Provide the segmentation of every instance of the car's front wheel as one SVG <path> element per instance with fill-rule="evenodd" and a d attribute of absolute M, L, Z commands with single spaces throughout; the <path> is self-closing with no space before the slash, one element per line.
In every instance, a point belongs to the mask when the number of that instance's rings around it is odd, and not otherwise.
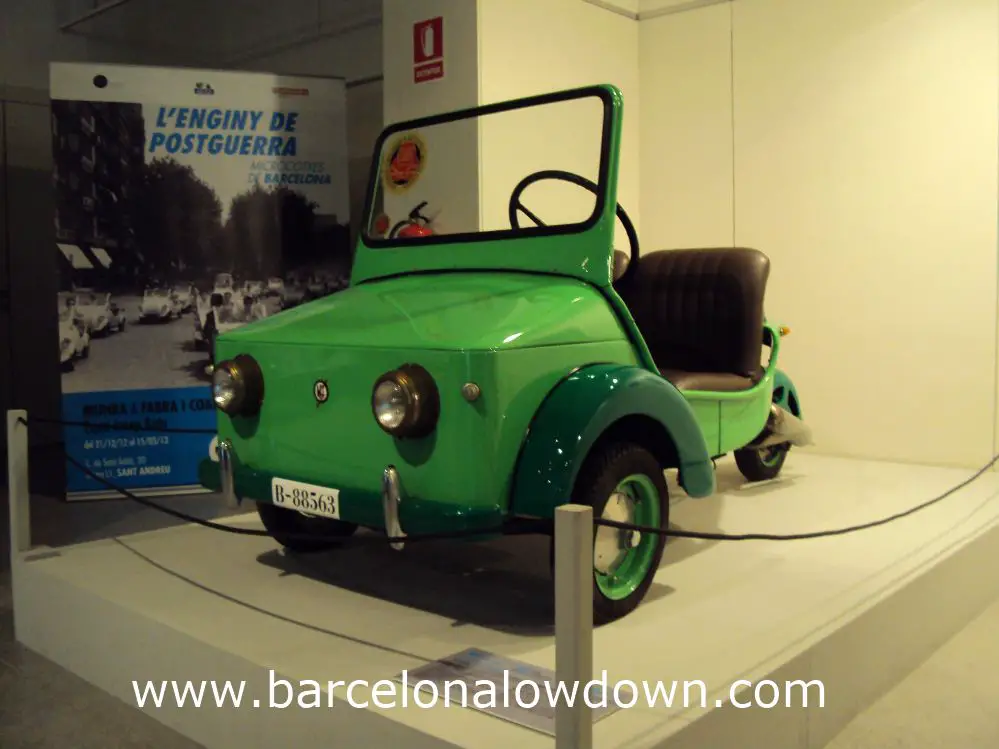
<path fill-rule="evenodd" d="M 335 548 L 341 540 L 350 537 L 357 529 L 357 525 L 339 520 L 309 515 L 273 505 L 269 503 L 259 502 L 257 506 L 259 516 L 268 534 L 289 551 L 301 553 L 313 553 Z"/>
<path fill-rule="evenodd" d="M 601 518 L 627 524 L 666 529 L 669 515 L 668 491 L 662 467 L 654 455 L 637 443 L 620 442 L 599 448 L 587 457 L 577 480 L 574 502 L 593 507 L 594 520 Z M 594 552 L 593 589 L 594 623 L 599 625 L 621 618 L 635 609 L 647 594 L 660 564 L 665 545 L 665 536 L 596 525 L 594 529 Z"/>

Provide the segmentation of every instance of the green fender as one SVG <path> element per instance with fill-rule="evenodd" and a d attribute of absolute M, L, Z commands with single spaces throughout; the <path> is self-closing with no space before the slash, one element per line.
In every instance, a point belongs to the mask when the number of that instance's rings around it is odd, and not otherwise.
<path fill-rule="evenodd" d="M 551 518 L 555 507 L 572 501 L 572 492 L 580 467 L 593 446 L 606 430 L 627 417 L 644 417 L 655 429 L 643 431 L 645 435 L 659 436 L 660 443 L 670 440 L 673 444 L 660 444 L 664 450 L 676 453 L 686 493 L 694 497 L 710 496 L 715 490 L 715 472 L 703 434 L 688 403 L 677 389 L 660 376 L 639 367 L 615 364 L 597 364 L 578 370 L 559 383 L 544 400 L 535 415 L 521 449 L 512 485 L 511 512 L 520 515 Z"/>
<path fill-rule="evenodd" d="M 800 405 L 800 400 L 795 387 L 791 379 L 782 371 L 778 369 L 775 374 L 773 402 L 777 405 L 785 409 L 798 418 L 803 418 Z"/>

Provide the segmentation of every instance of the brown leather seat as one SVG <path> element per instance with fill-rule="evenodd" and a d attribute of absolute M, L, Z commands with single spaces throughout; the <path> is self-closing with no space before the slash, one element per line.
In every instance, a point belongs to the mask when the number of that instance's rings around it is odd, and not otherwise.
<path fill-rule="evenodd" d="M 612 276 L 615 283 L 623 277 L 630 263 L 630 255 L 620 250 L 614 250 L 613 255 Z"/>
<path fill-rule="evenodd" d="M 769 258 L 759 250 L 746 248 L 658 250 L 641 256 L 636 267 L 616 288 L 631 312 L 661 373 L 679 389 L 731 392 L 749 389 L 759 380 L 764 318 L 763 303 L 769 272 Z"/>

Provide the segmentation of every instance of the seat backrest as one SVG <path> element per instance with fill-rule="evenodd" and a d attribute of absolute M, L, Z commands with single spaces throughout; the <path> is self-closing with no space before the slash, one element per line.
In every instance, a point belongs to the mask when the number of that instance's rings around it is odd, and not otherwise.
<path fill-rule="evenodd" d="M 615 249 L 613 253 L 612 278 L 615 283 L 623 277 L 630 263 L 630 255 L 620 250 Z"/>
<path fill-rule="evenodd" d="M 769 259 L 763 252 L 747 248 L 657 250 L 641 256 L 636 269 L 616 288 L 628 307 L 644 337 L 657 366 L 674 370 L 726 373 L 753 378 L 759 370 L 764 318 L 764 296 L 769 273 Z"/>

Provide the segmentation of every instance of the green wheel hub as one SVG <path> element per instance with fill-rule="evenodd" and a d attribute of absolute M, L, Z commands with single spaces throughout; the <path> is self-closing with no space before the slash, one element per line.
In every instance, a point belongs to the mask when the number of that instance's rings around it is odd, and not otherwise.
<path fill-rule="evenodd" d="M 594 576 L 598 589 L 608 599 L 621 600 L 633 593 L 644 580 L 655 557 L 659 539 L 656 535 L 597 525 L 594 536 Z M 601 514 L 601 518 L 636 525 L 659 527 L 661 522 L 660 501 L 657 489 L 650 478 L 636 473 L 621 480 L 608 499 Z"/>

